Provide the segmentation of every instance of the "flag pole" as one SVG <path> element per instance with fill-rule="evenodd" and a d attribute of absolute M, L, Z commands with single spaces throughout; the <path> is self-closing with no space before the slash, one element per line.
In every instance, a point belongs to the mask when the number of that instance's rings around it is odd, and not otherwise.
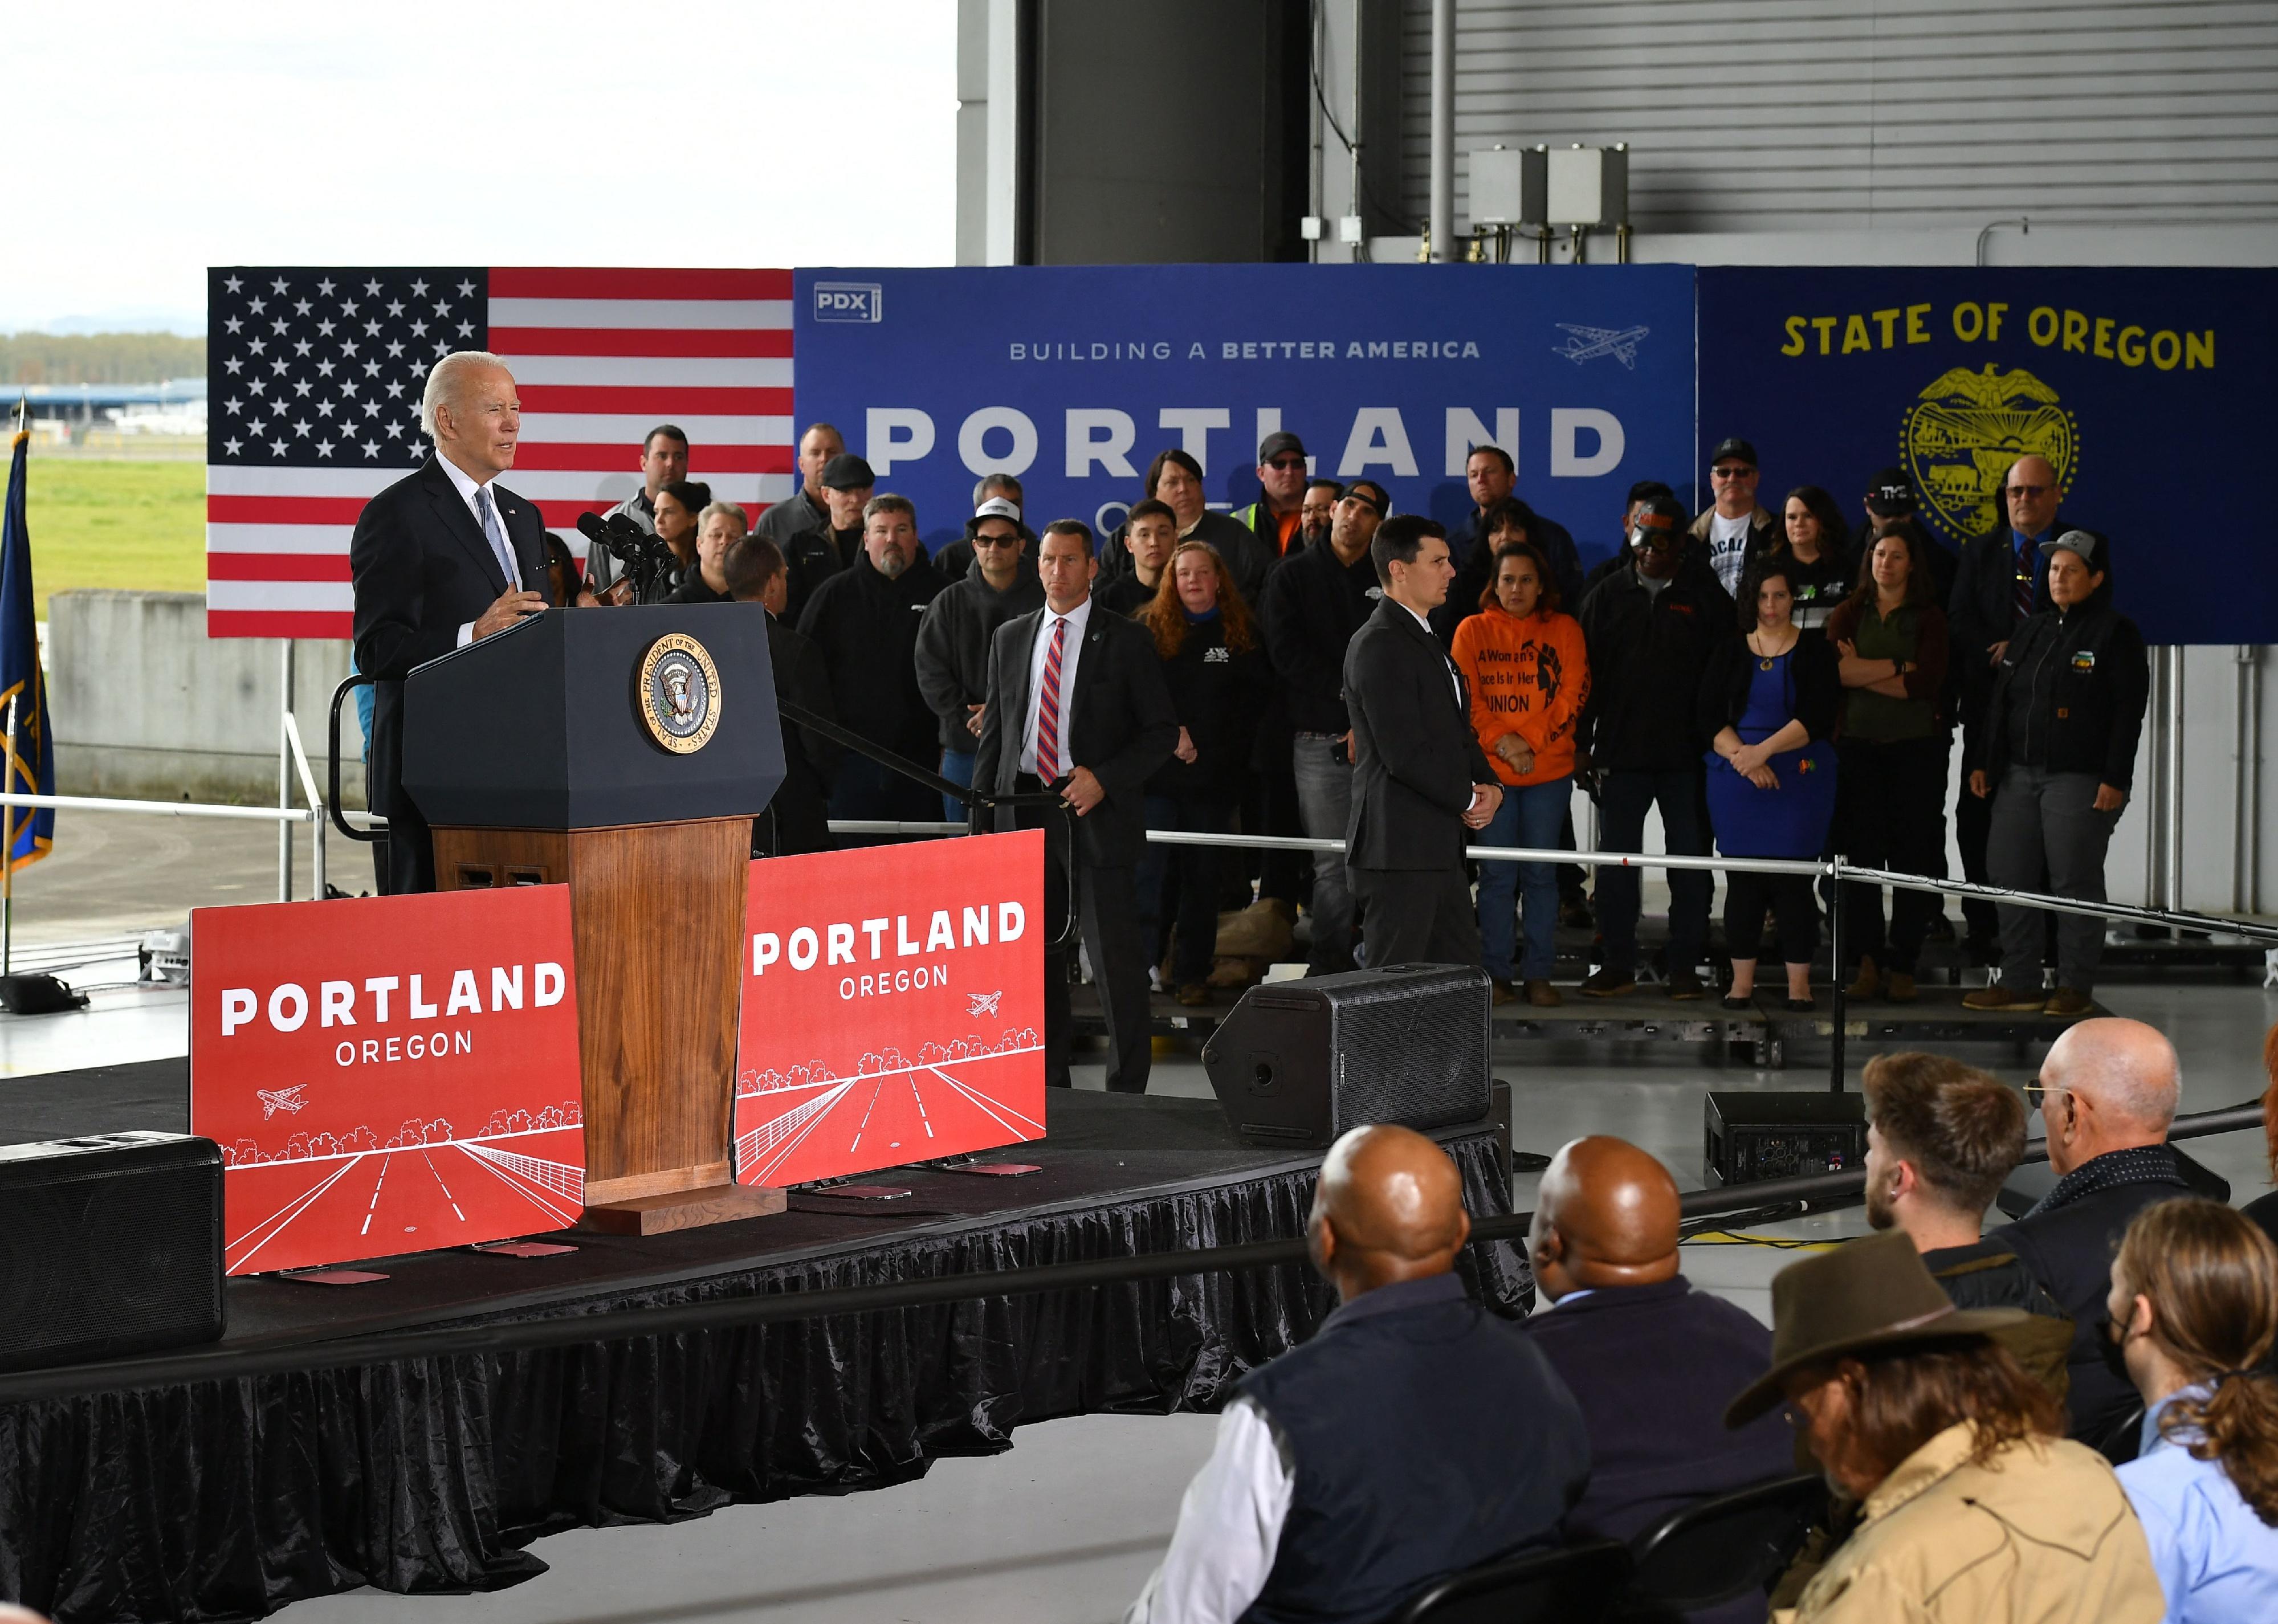
<path fill-rule="evenodd" d="M 14 806 L 11 804 L 0 808 L 0 978 L 11 974 L 12 935 L 12 883 L 15 832 Z M 4 782 L 11 795 L 17 791 L 17 751 L 19 693 L 10 694 L 5 718 L 5 743 L 7 766 Z"/>

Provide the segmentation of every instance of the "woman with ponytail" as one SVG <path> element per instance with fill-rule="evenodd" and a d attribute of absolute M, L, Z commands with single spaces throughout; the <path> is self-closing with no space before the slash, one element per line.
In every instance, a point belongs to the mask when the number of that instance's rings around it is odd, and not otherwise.
<path fill-rule="evenodd" d="M 2260 1369 L 2278 1335 L 2278 1247 L 2243 1214 L 2218 1201 L 2183 1198 L 2145 1208 L 2130 1224 L 2113 1265 L 2105 1338 L 2145 1401 L 2138 1459 L 2119 1468 L 2119 1478 L 2144 1529 L 2172 1624 L 2278 1620 L 2278 1380 Z"/>

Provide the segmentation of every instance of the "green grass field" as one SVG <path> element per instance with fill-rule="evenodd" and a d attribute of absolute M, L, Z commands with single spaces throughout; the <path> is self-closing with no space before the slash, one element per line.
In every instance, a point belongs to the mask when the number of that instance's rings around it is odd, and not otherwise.
<path fill-rule="evenodd" d="M 204 468 L 201 462 L 42 459 L 35 448 L 30 460 L 27 522 L 32 545 L 37 616 L 45 620 L 50 594 L 74 587 L 200 591 L 204 590 Z"/>

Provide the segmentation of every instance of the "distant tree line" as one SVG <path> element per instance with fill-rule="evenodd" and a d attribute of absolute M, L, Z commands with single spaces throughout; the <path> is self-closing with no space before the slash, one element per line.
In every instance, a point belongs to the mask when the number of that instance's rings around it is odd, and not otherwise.
<path fill-rule="evenodd" d="M 58 335 L 34 332 L 0 334 L 0 379 L 10 385 L 132 384 L 204 375 L 207 364 L 206 339 L 164 332 Z"/>

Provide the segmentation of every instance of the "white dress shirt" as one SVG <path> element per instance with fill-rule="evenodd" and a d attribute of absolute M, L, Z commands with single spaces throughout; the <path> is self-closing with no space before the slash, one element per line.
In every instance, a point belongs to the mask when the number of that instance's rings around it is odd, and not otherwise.
<path fill-rule="evenodd" d="M 1186 1490 L 1170 1549 L 1124 1617 L 1124 1624 L 1231 1624 L 1263 1593 L 1294 1495 L 1294 1475 L 1264 1413 L 1250 1400 L 1237 1398 L 1224 1409 L 1212 1455 Z"/>
<path fill-rule="evenodd" d="M 1063 617 L 1046 608 L 1041 617 L 1031 652 L 1028 704 L 1022 735 L 1020 769 L 1050 783 L 1073 772 L 1075 766 L 1071 751 L 1070 724 L 1076 673 L 1092 605 L 1089 596 Z M 1059 762 L 1041 766 L 1037 758 L 1043 677 L 1057 624 L 1064 620 L 1067 628 L 1062 650 L 1059 698 Z"/>
<path fill-rule="evenodd" d="M 459 494 L 487 549 L 491 545 L 477 502 L 477 492 L 491 488 L 493 481 L 478 482 L 447 457 L 438 454 L 437 461 Z M 514 546 L 494 490 L 491 490 L 491 502 L 501 534 L 504 538 L 510 556 Z M 473 639 L 474 621 L 462 623 L 457 631 L 456 646 L 466 647 Z M 518 568 L 508 576 L 508 591 L 520 589 Z"/>

